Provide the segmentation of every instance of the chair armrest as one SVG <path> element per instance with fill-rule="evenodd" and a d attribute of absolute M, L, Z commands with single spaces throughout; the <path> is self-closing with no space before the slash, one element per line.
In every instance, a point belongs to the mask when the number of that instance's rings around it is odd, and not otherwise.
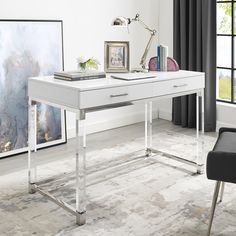
<path fill-rule="evenodd" d="M 219 129 L 219 135 L 224 132 L 236 132 L 236 128 L 231 128 L 223 127 Z"/>

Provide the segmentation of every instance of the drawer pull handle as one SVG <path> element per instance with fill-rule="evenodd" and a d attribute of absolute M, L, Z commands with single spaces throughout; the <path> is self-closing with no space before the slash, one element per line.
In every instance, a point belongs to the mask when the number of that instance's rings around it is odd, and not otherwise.
<path fill-rule="evenodd" d="M 175 88 L 184 87 L 188 85 L 186 84 L 181 84 L 180 85 L 176 85 L 172 86 Z"/>
<path fill-rule="evenodd" d="M 123 94 L 110 95 L 111 98 L 119 97 L 126 96 L 129 94 L 127 93 L 121 93 Z"/>

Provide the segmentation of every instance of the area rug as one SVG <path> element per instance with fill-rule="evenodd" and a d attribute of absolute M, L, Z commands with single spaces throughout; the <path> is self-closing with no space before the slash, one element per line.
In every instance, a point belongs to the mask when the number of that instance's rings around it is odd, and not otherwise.
<path fill-rule="evenodd" d="M 214 186 L 214 182 L 207 180 L 205 174 L 201 175 L 194 174 L 194 168 L 167 158 L 163 155 L 154 155 L 148 158 L 144 158 L 142 149 L 144 141 L 142 137 L 127 142 L 121 143 L 112 147 L 89 151 L 87 157 L 87 194 L 88 198 L 87 215 L 87 224 L 80 227 L 76 225 L 74 217 L 57 206 L 38 193 L 30 195 L 27 191 L 27 169 L 0 177 L 0 235 L 10 236 L 15 235 L 27 235 L 106 236 L 202 236 L 206 235 L 209 215 Z M 73 156 L 38 166 L 39 180 L 50 177 L 50 182 L 43 182 L 43 187 L 51 189 L 51 193 L 71 204 L 75 205 L 74 172 L 73 173 L 75 161 Z M 217 207 L 211 235 L 236 236 L 236 187 L 232 185 L 226 185 L 224 199 Z M 162 151 L 168 151 L 186 158 L 195 159 L 197 147 L 194 135 L 186 135 L 169 131 L 163 131 L 153 136 L 153 146 Z M 212 147 L 215 141 L 214 137 L 206 136 L 203 155 L 204 159 L 207 153 Z"/>

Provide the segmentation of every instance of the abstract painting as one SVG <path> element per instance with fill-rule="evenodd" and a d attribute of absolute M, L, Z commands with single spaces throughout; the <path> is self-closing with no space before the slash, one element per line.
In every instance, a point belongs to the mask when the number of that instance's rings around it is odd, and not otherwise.
<path fill-rule="evenodd" d="M 26 151 L 28 144 L 28 112 L 27 89 L 27 81 L 29 77 L 51 75 L 56 71 L 63 70 L 63 51 L 62 28 L 62 21 L 17 20 L 0 20 L 0 157 L 12 155 Z M 39 148 L 66 142 L 65 112 L 53 107 L 37 103 L 37 143 Z"/>

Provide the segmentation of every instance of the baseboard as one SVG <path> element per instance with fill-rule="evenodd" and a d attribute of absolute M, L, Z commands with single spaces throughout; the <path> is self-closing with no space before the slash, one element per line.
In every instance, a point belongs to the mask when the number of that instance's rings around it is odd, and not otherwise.
<path fill-rule="evenodd" d="M 87 124 L 86 125 L 86 133 L 89 134 L 103 131 L 120 127 L 137 123 L 145 121 L 144 120 L 144 114 L 143 110 L 138 112 L 132 112 L 131 114 L 125 115 L 121 115 L 115 118 L 101 119 L 95 122 L 94 121 Z M 153 119 L 158 118 L 166 120 L 171 121 L 172 117 L 172 113 L 168 110 L 160 109 L 157 114 L 156 110 L 153 113 Z M 236 125 L 219 121 L 217 121 L 216 131 L 217 129 L 217 131 L 222 127 L 231 127 L 236 128 Z M 75 129 L 74 127 L 67 129 L 67 135 L 68 139 L 75 137 Z"/>
<path fill-rule="evenodd" d="M 163 110 L 159 110 L 159 118 L 164 119 L 170 121 L 172 120 L 172 114 L 169 110 L 165 110 L 161 109 Z M 216 127 L 216 131 L 217 131 L 222 127 L 229 127 L 236 128 L 236 124 L 233 124 L 220 121 L 217 121 Z"/>
<path fill-rule="evenodd" d="M 86 125 L 86 133 L 88 134 L 95 133 L 103 131 L 120 127 L 137 123 L 145 121 L 144 120 L 144 112 L 142 111 L 138 112 L 137 112 L 126 115 L 119 116 L 115 118 L 105 119 L 101 119 L 97 121 L 89 122 Z M 75 137 L 75 128 L 73 127 L 68 129 L 67 130 L 67 138 L 69 139 Z M 157 117 L 157 113 L 155 110 L 153 113 L 153 119 L 156 119 Z"/>
<path fill-rule="evenodd" d="M 170 121 L 172 120 L 172 112 L 169 110 L 159 109 L 158 113 L 158 117 L 161 119 L 167 120 Z"/>
<path fill-rule="evenodd" d="M 222 127 L 227 127 L 236 128 L 236 125 L 234 124 L 227 123 L 219 121 L 217 121 L 216 127 L 216 131 L 220 131 L 218 130 Z"/>

